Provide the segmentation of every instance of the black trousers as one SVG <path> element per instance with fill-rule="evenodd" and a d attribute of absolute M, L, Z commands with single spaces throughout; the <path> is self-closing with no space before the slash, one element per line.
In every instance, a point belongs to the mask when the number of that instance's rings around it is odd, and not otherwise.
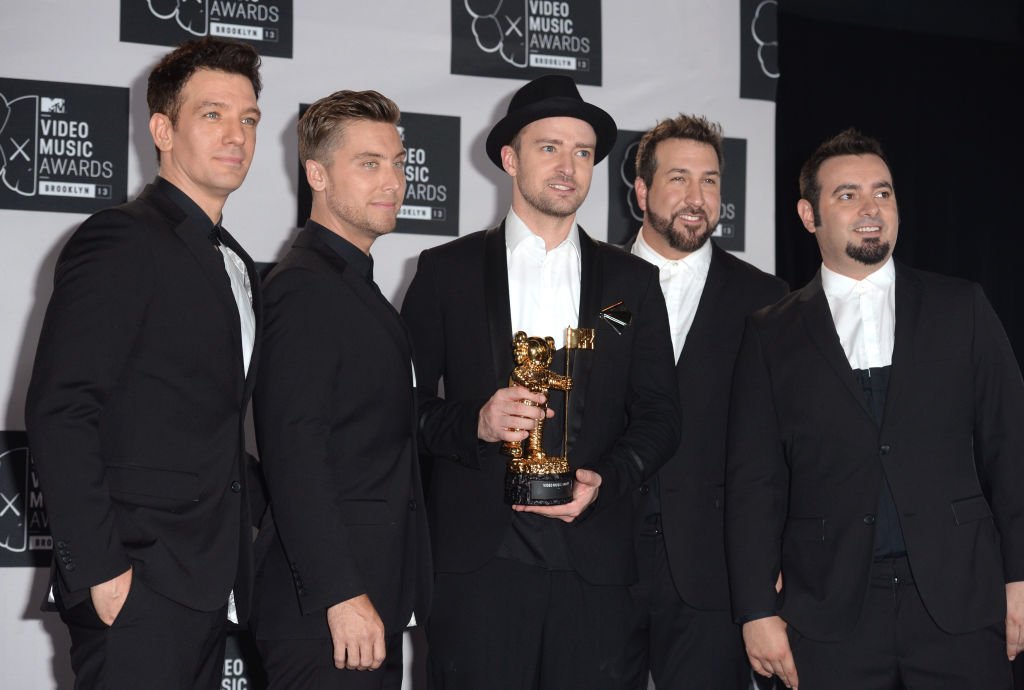
<path fill-rule="evenodd" d="M 402 632 L 387 635 L 385 662 L 377 669 L 370 672 L 335 668 L 333 657 L 333 644 L 330 638 L 322 639 L 288 639 L 256 640 L 269 681 L 268 690 L 400 690 L 404 672 L 403 663 Z"/>
<path fill-rule="evenodd" d="M 636 543 L 639 580 L 631 589 L 635 605 L 629 651 L 633 660 L 631 665 L 642 670 L 631 687 L 646 689 L 648 668 L 657 690 L 750 690 L 751 674 L 744 647 L 740 627 L 733 622 L 729 611 L 701 610 L 689 606 L 679 595 L 672 580 L 663 537 L 660 532 L 638 535 Z"/>
<path fill-rule="evenodd" d="M 593 586 L 571 571 L 553 571 L 498 557 L 474 573 L 437 573 L 435 585 L 435 598 L 428 627 L 428 687 L 435 690 L 628 690 L 636 670 L 626 667 L 626 648 L 631 601 L 627 586 Z"/>
<path fill-rule="evenodd" d="M 1011 664 L 1005 654 L 1005 622 L 1000 621 L 980 630 L 954 635 L 940 630 L 925 609 L 918 593 L 906 557 L 874 563 L 872 567 L 871 580 L 862 618 L 850 638 L 836 643 L 819 642 L 804 637 L 790 626 L 788 630 L 801 690 L 1012 690 Z"/>
<path fill-rule="evenodd" d="M 139 577 L 135 577 L 121 611 L 111 627 L 99 620 L 90 598 L 60 614 L 68 627 L 71 638 L 71 662 L 75 675 L 75 689 L 86 690 L 215 690 L 219 688 L 224 666 L 226 626 L 226 606 L 213 612 L 196 611 L 166 598 L 150 589 Z"/>

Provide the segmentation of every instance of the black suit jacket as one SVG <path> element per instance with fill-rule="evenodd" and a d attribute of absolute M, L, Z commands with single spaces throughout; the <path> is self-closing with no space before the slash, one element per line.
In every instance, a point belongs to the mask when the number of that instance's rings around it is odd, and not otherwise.
<path fill-rule="evenodd" d="M 466 572 L 476 570 L 493 557 L 510 524 L 512 511 L 502 500 L 506 458 L 499 453 L 500 444 L 477 440 L 478 411 L 497 389 L 505 387 L 514 367 L 504 225 L 423 252 L 401 311 L 414 340 L 420 400 L 420 438 L 425 450 L 434 457 L 429 500 L 435 559 L 439 571 Z M 603 477 L 597 500 L 579 520 L 563 527 L 570 563 L 585 579 L 596 584 L 626 584 L 636 579 L 631 541 L 630 492 L 651 476 L 673 452 L 679 440 L 679 406 L 672 373 L 672 353 L 664 302 L 655 268 L 618 248 L 592 240 L 581 230 L 581 284 L 579 326 L 597 329 L 594 351 L 574 351 L 574 385 L 570 398 L 568 452 L 570 466 L 593 469 Z M 633 319 L 620 335 L 598 317 L 601 309 L 621 300 Z M 443 379 L 443 398 L 438 395 L 438 382 Z"/>
<path fill-rule="evenodd" d="M 262 369 L 254 400 L 257 437 L 271 506 L 256 542 L 257 586 L 253 626 L 260 639 L 329 637 L 325 609 L 356 595 L 368 594 L 390 634 L 404 629 L 414 608 L 419 620 L 427 618 L 432 572 L 417 455 L 416 416 L 411 347 L 400 316 L 374 286 L 308 226 L 298 236 L 291 250 L 269 275 L 265 286 L 266 320 Z"/>
<path fill-rule="evenodd" d="M 26 406 L 26 424 L 53 534 L 55 575 L 60 601 L 68 608 L 89 597 L 89 588 L 134 566 L 135 574 L 162 595 L 198 610 L 214 610 L 225 605 L 233 587 L 240 616 L 247 614 L 251 572 L 251 529 L 247 502 L 243 423 L 259 352 L 254 350 L 247 378 L 244 373 L 238 310 L 220 252 L 208 241 L 209 228 L 192 219 L 156 185 L 149 185 L 136 200 L 91 216 L 71 237 L 57 261 L 54 289 L 42 328 Z M 250 258 L 226 232 L 222 238 L 245 262 L 252 287 L 258 339 L 260 324 L 259 280 Z"/>
<path fill-rule="evenodd" d="M 681 598 L 695 608 L 707 610 L 726 610 L 730 607 L 724 543 L 724 495 L 727 422 L 733 369 L 742 336 L 745 318 L 756 310 L 777 301 L 789 291 L 785 282 L 750 265 L 712 243 L 710 267 L 693 322 L 676 366 L 676 372 L 682 416 L 681 441 L 673 456 L 657 473 L 664 540 L 673 581 Z M 637 506 L 642 518 L 647 505 L 646 484 L 637 491 Z"/>
<path fill-rule="evenodd" d="M 942 630 L 959 634 L 1001 621 L 1005 611 L 1004 582 L 1024 580 L 1024 387 L 1008 339 L 979 286 L 896 264 L 895 345 L 883 424 L 876 425 L 838 339 L 819 275 L 810 284 L 749 319 L 735 370 L 729 437 L 726 530 L 734 611 L 739 618 L 775 610 L 806 637 L 839 641 L 855 626 L 862 609 L 873 555 L 874 521 L 883 473 L 892 490 L 917 588 L 928 611 Z M 781 567 L 785 587 L 777 598 L 773 585 Z"/>

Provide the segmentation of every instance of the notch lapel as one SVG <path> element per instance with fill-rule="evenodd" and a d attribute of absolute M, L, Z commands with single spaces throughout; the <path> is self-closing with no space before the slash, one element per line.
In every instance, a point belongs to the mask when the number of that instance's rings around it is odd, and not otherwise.
<path fill-rule="evenodd" d="M 820 269 L 811 282 L 800 291 L 799 303 L 801 319 L 811 339 L 850 394 L 854 397 L 865 414 L 875 426 L 875 420 L 869 408 L 863 391 L 856 379 L 838 337 L 827 300 L 822 287 Z"/>
<path fill-rule="evenodd" d="M 895 402 L 900 392 L 908 371 L 912 371 L 915 348 L 915 336 L 920 315 L 921 301 L 921 289 L 919 281 L 900 264 L 896 262 L 895 303 L 895 327 L 892 365 L 883 418 L 883 426 L 890 418 L 890 412 L 895 409 Z"/>

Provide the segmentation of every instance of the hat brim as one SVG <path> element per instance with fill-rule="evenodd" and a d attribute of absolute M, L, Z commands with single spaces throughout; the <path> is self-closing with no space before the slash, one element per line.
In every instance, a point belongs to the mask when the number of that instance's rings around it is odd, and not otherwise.
<path fill-rule="evenodd" d="M 585 121 L 594 129 L 597 140 L 595 150 L 595 165 L 603 160 L 608 154 L 616 141 L 618 130 L 613 118 L 605 111 L 593 105 L 576 99 L 564 97 L 551 97 L 516 110 L 495 124 L 488 135 L 485 146 L 488 157 L 500 169 L 504 169 L 501 159 L 501 148 L 510 143 L 525 126 L 535 121 L 550 117 L 571 117 Z"/>

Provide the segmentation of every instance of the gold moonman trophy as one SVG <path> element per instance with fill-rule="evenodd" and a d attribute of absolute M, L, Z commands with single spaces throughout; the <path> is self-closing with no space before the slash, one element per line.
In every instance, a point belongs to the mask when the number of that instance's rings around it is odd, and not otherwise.
<path fill-rule="evenodd" d="M 505 479 L 505 502 L 514 505 L 560 505 L 572 501 L 573 477 L 567 457 L 569 395 L 572 387 L 571 368 L 571 352 L 576 349 L 594 349 L 594 329 L 580 329 L 566 328 L 566 374 L 561 375 L 549 369 L 555 351 L 553 337 L 532 337 L 520 330 L 513 338 L 514 359 L 516 366 L 509 378 L 509 386 L 519 385 L 535 393 L 547 394 L 551 388 L 566 391 L 563 414 L 564 428 L 561 457 L 547 456 L 543 449 L 543 430 L 545 419 L 537 420 L 526 441 L 527 447 L 524 451 L 523 442 L 504 442 L 501 451 L 509 457 Z"/>

